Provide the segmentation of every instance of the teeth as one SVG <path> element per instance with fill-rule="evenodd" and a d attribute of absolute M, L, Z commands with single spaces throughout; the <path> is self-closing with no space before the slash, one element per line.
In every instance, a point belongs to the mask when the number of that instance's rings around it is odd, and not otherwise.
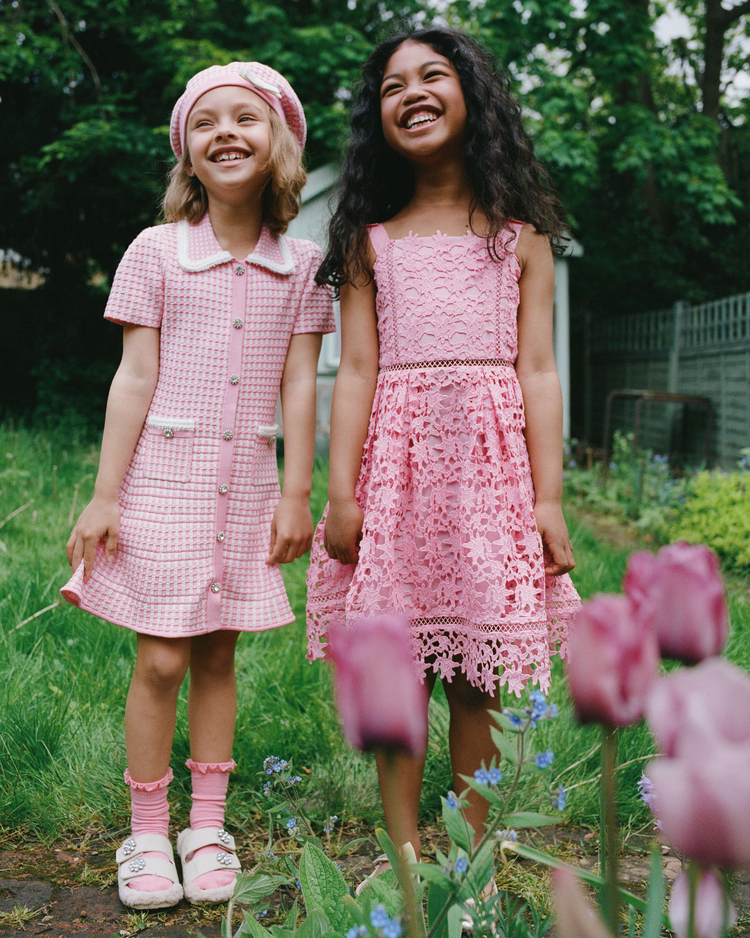
<path fill-rule="evenodd" d="M 407 126 L 409 129 L 419 124 L 425 123 L 429 123 L 434 122 L 437 118 L 437 116 L 433 114 L 423 114 L 414 117 L 408 121 Z"/>
<path fill-rule="evenodd" d="M 239 153 L 223 153 L 216 157 L 217 162 L 223 161 L 234 160 L 239 160 L 244 159 L 244 155 Z"/>

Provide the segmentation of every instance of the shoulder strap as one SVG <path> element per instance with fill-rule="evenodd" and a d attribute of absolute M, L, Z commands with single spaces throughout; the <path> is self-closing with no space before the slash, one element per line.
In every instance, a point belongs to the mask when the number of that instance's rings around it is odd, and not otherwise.
<path fill-rule="evenodd" d="M 389 238 L 383 225 L 379 223 L 369 226 L 368 227 L 368 233 L 377 255 L 383 252 L 387 246 Z"/>

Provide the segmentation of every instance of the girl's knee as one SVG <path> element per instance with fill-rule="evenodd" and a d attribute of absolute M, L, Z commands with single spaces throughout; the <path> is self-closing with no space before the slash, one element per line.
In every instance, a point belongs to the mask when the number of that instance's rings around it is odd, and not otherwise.
<path fill-rule="evenodd" d="M 191 675 L 200 674 L 218 677 L 232 675 L 234 671 L 235 650 L 238 634 L 234 633 L 224 632 L 199 637 L 193 640 L 193 645 L 190 662 Z"/>
<path fill-rule="evenodd" d="M 143 636 L 139 636 L 136 666 L 134 676 L 134 681 L 144 684 L 161 693 L 176 693 L 186 674 L 190 656 L 189 640 L 171 639 L 152 639 L 144 642 Z"/>
<path fill-rule="evenodd" d="M 444 687 L 450 709 L 457 708 L 467 711 L 477 712 L 498 709 L 500 708 L 499 701 L 495 695 L 486 692 L 470 683 L 464 676 L 461 675 L 450 682 L 445 682 Z"/>

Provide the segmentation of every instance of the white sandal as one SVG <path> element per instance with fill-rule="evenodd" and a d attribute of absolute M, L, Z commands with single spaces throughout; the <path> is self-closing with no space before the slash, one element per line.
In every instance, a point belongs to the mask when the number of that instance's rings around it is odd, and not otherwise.
<path fill-rule="evenodd" d="M 168 838 L 161 834 L 148 833 L 128 837 L 116 852 L 116 861 L 118 865 L 118 889 L 120 901 L 127 907 L 142 910 L 167 908 L 177 904 L 183 897 L 183 889 L 179 882 L 172 848 Z M 155 875 L 171 881 L 172 886 L 166 889 L 151 891 L 143 891 L 128 885 L 132 880 L 145 875 Z M 160 856 L 142 856 L 146 853 L 156 853 Z"/>
<path fill-rule="evenodd" d="M 474 933 L 475 927 L 472 911 L 476 909 L 476 904 L 474 898 L 467 898 L 465 902 L 466 909 L 462 918 L 462 935 L 470 935 Z M 480 901 L 485 902 L 498 894 L 498 887 L 493 877 L 483 889 L 480 895 Z M 485 927 L 489 926 L 489 933 L 494 936 L 497 932 L 496 923 L 496 915 L 493 911 L 493 920 L 485 923 Z"/>
<path fill-rule="evenodd" d="M 389 859 L 384 853 L 375 858 L 373 872 L 360 882 L 355 889 L 355 896 L 359 896 L 372 880 L 387 871 L 392 869 Z M 417 863 L 416 855 L 412 843 L 407 841 L 401 848 L 399 852 L 409 865 Z"/>
<path fill-rule="evenodd" d="M 233 896 L 235 881 L 224 886 L 208 889 L 203 889 L 196 885 L 195 880 L 206 873 L 227 870 L 241 873 L 241 865 L 236 855 L 234 838 L 222 828 L 210 828 L 185 829 L 177 837 L 177 850 L 181 860 L 184 892 L 186 899 L 192 903 L 219 903 L 228 901 Z M 195 857 L 194 852 L 206 846 L 217 846 L 217 853 L 208 853 Z"/>

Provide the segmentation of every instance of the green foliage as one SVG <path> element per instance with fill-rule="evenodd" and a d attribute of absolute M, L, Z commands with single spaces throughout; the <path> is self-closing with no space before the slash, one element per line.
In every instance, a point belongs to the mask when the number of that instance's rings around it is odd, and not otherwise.
<path fill-rule="evenodd" d="M 725 568 L 747 574 L 750 570 L 750 473 L 745 471 L 732 473 L 712 472 L 705 471 L 698 474 L 691 481 L 687 498 L 680 512 L 678 520 L 669 528 L 672 540 L 685 540 L 691 543 L 704 543 L 717 553 Z"/>

